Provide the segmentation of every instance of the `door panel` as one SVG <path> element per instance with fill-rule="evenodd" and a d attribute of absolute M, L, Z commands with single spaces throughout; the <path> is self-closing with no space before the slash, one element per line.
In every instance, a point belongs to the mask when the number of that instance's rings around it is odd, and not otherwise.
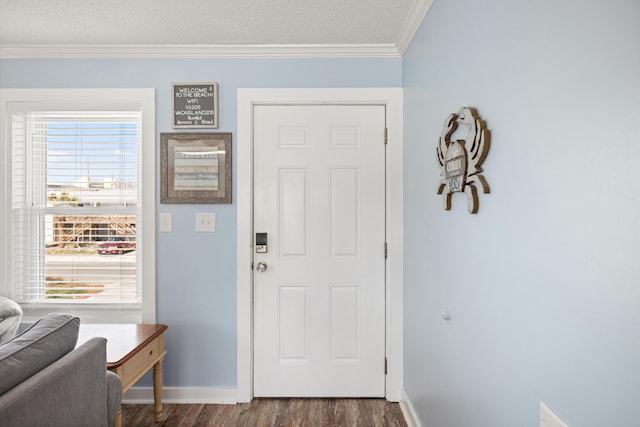
<path fill-rule="evenodd" d="M 254 254 L 254 264 L 267 263 L 266 271 L 254 273 L 254 396 L 333 397 L 384 397 L 385 277 L 384 243 L 385 239 L 385 147 L 384 142 L 385 110 L 384 106 L 255 106 L 254 111 L 254 232 L 268 234 L 268 251 Z"/>

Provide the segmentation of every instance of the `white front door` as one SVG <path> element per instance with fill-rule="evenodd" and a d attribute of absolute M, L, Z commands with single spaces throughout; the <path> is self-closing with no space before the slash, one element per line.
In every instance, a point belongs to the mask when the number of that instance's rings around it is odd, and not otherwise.
<path fill-rule="evenodd" d="M 385 107 L 372 105 L 272 106 L 254 107 L 254 233 L 266 233 L 266 253 L 254 253 L 254 396 L 259 397 L 384 397 L 385 389 Z"/>

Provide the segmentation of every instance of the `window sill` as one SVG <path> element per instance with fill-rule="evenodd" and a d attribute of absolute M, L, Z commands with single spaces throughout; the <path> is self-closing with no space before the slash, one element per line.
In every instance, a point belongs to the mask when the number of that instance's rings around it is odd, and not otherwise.
<path fill-rule="evenodd" d="M 129 309 L 100 307 L 98 308 L 90 307 L 76 307 L 64 305 L 57 305 L 55 306 L 41 307 L 35 308 L 22 306 L 23 310 L 23 315 L 21 323 L 30 324 L 35 322 L 50 313 L 61 312 L 71 314 L 79 317 L 82 323 L 142 323 L 142 312 L 140 308 L 133 308 Z"/>

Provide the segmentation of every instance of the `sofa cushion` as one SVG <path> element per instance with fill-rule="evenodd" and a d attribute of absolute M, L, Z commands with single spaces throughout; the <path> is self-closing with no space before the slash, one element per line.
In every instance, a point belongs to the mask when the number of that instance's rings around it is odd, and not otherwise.
<path fill-rule="evenodd" d="M 22 315 L 22 309 L 16 302 L 4 297 L 0 297 L 0 345 L 8 341 L 14 337 L 18 331 L 19 326 Z"/>
<path fill-rule="evenodd" d="M 0 395 L 4 393 L 23 381 L 57 360 L 75 348 L 77 340 L 80 321 L 79 318 L 68 314 L 56 313 L 45 316 L 23 332 L 11 340 L 0 346 Z"/>

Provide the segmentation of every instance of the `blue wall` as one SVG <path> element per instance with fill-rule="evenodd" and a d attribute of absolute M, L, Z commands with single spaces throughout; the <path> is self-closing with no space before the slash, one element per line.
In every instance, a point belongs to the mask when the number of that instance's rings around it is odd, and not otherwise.
<path fill-rule="evenodd" d="M 403 59 L 403 83 L 405 90 L 405 284 L 405 389 L 424 427 L 538 427 L 538 406 L 540 399 L 573 427 L 640 427 L 640 220 L 640 189 L 636 186 L 640 146 L 640 7 L 638 0 L 531 1 L 527 0 L 436 0 Z M 492 144 L 483 170 L 492 194 L 481 194 L 479 214 L 467 214 L 465 196 L 456 194 L 451 211 L 443 211 L 442 196 L 436 194 L 439 175 L 435 148 L 447 115 L 467 105 L 476 107 L 492 132 Z M 445 306 L 452 313 L 449 323 L 440 318 Z"/>
<path fill-rule="evenodd" d="M 220 85 L 220 129 L 236 133 L 236 87 L 316 87 L 405 86 L 405 388 L 424 427 L 537 427 L 539 400 L 543 400 L 573 427 L 638 427 L 640 412 L 636 410 L 640 392 L 640 263 L 636 260 L 640 251 L 640 192 L 636 187 L 636 161 L 640 156 L 640 4 L 635 0 L 594 1 L 436 0 L 403 60 L 0 60 L 0 87 L 156 87 L 157 132 L 170 132 L 170 82 L 217 81 Z M 234 387 L 236 383 L 235 242 L 236 208 L 232 205 L 158 205 L 158 211 L 174 213 L 174 232 L 157 234 L 158 321 L 169 324 L 164 380 L 166 386 L 203 387 Z M 465 105 L 475 106 L 492 131 L 492 145 L 484 168 L 492 193 L 480 196 L 480 213 L 468 215 L 464 196 L 454 197 L 452 212 L 442 210 L 442 196 L 435 194 L 439 176 L 434 150 L 446 116 Z M 214 211 L 217 215 L 217 232 L 212 235 L 193 232 L 196 211 Z M 452 313 L 449 323 L 440 318 L 445 306 Z"/>
<path fill-rule="evenodd" d="M 167 357 L 164 364 L 164 385 L 183 387 L 236 387 L 236 205 L 157 205 L 157 211 L 173 213 L 173 233 L 157 233 L 157 321 L 170 325 L 166 337 Z M 194 60 L 0 60 L 0 88 L 152 87 L 156 89 L 156 128 L 159 142 L 159 132 L 171 132 L 171 82 L 219 82 L 219 132 L 233 132 L 235 145 L 237 116 L 236 89 L 243 87 L 400 87 L 402 82 L 401 59 L 326 59 L 250 60 L 246 59 Z M 195 232 L 195 212 L 216 212 L 216 232 L 212 234 Z M 159 149 L 155 181 L 159 184 Z M 236 148 L 234 144 L 233 152 L 235 181 Z M 159 202 L 159 186 L 156 193 Z"/>

